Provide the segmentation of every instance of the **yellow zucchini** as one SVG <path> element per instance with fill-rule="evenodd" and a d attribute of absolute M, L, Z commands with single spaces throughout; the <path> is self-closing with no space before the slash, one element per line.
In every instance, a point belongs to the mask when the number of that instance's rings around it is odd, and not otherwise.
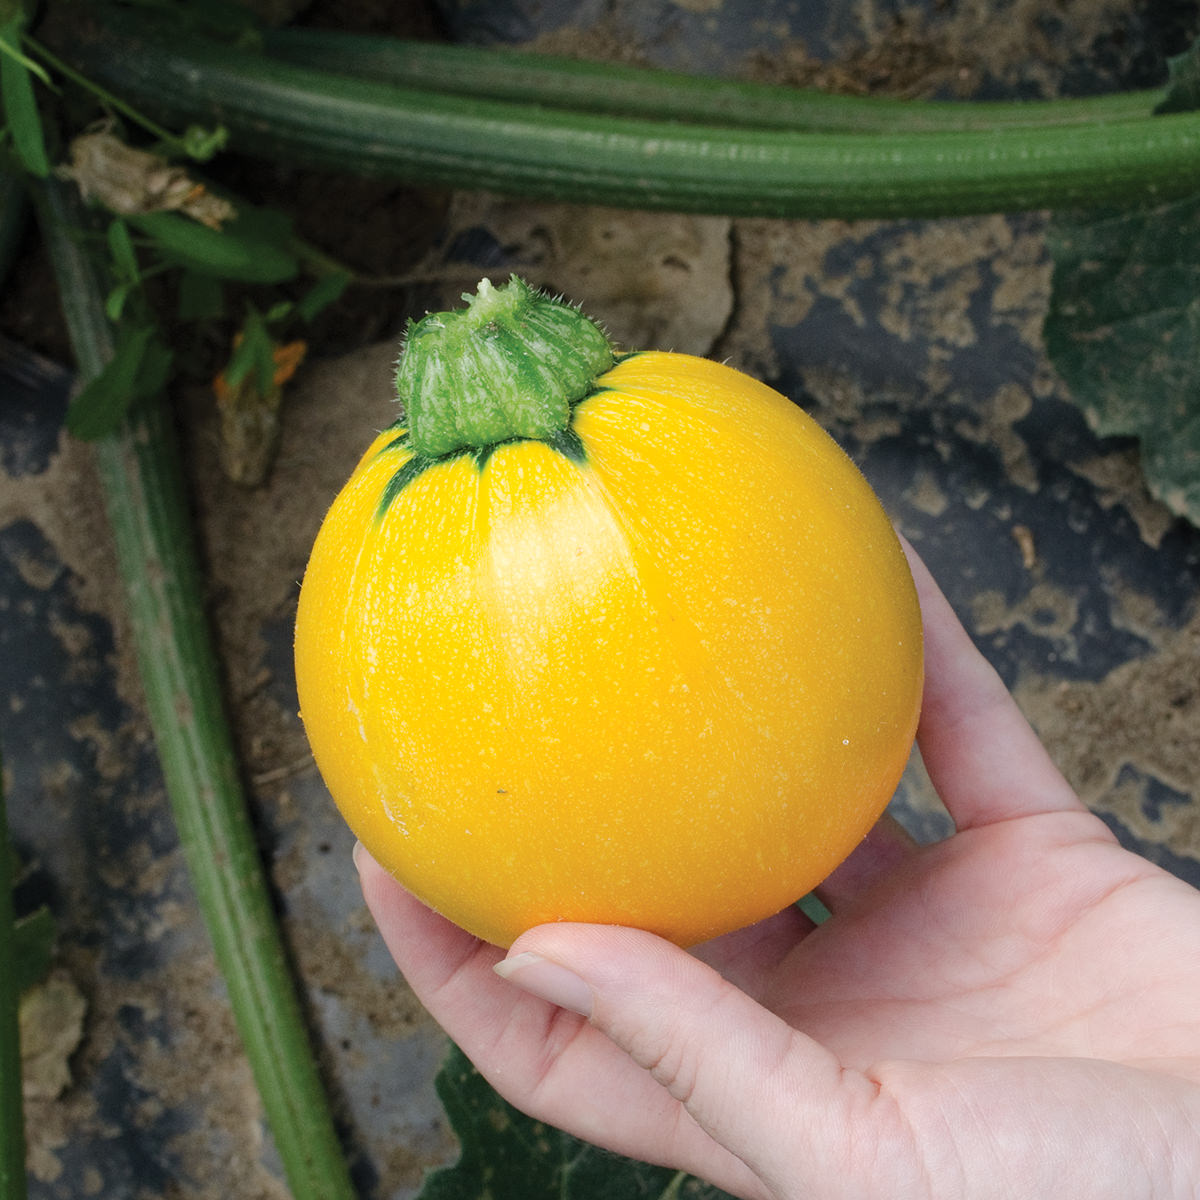
<path fill-rule="evenodd" d="M 807 893 L 847 855 L 883 811 L 904 767 L 915 730 L 923 675 L 920 619 L 911 577 L 891 524 L 863 476 L 822 429 L 779 393 L 728 367 L 690 356 L 650 351 L 617 357 L 587 317 L 514 281 L 500 290 L 484 283 L 467 310 L 428 317 L 411 331 L 398 376 L 409 418 L 376 437 L 322 524 L 302 586 L 296 633 L 296 665 L 303 720 L 321 772 L 350 826 L 374 856 L 423 901 L 482 938 L 505 946 L 534 923 L 561 920 L 632 924 L 688 945 L 768 916 Z M 504 433 L 495 412 L 512 409 L 522 432 Z"/>

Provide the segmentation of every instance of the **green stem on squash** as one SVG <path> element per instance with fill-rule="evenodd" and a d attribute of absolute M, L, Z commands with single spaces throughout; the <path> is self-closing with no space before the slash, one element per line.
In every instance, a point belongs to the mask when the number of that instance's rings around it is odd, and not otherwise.
<path fill-rule="evenodd" d="M 532 197 L 642 209 L 785 217 L 909 218 L 1160 201 L 1200 188 L 1200 112 L 1110 122 L 919 133 L 814 133 L 622 118 L 517 102 L 473 98 L 389 85 L 294 65 L 194 37 L 171 39 L 159 24 L 105 9 L 102 23 L 81 21 L 64 30 L 62 52 L 89 76 L 168 121 L 219 123 L 229 130 L 232 148 L 273 159 L 427 184 L 489 189 Z"/>
<path fill-rule="evenodd" d="M 203 603 L 204 588 L 193 544 L 181 465 L 167 409 L 158 400 L 138 407 L 118 432 L 93 444 L 117 553 L 148 709 L 184 854 L 288 1182 L 297 1200 L 351 1200 L 354 1194 L 315 1062 L 236 767 L 236 756 Z M 64 186 L 51 180 L 36 191 L 37 206 L 79 372 L 85 380 L 97 375 L 113 354 L 112 331 L 104 312 L 104 292 L 77 236 L 83 217 Z"/>
<path fill-rule="evenodd" d="M 735 79 L 704 77 L 628 64 L 587 61 L 504 47 L 452 45 L 309 28 L 285 28 L 265 31 L 262 45 L 269 56 L 293 64 L 407 88 L 504 101 L 529 102 L 582 112 L 739 128 L 841 132 L 939 132 L 1125 121 L 1149 116 L 1166 93 L 1161 89 L 1049 100 L 996 101 L 910 100 L 878 96 L 839 95 L 812 89 Z"/>
<path fill-rule="evenodd" d="M 19 1001 L 15 955 L 15 914 L 13 897 L 12 854 L 9 843 L 2 767 L 0 763 L 0 1196 L 8 1200 L 23 1200 L 27 1193 L 25 1161 L 25 1141 L 19 1025 Z"/>
<path fill-rule="evenodd" d="M 536 291 L 516 277 L 497 289 L 485 278 L 464 310 L 431 314 L 410 326 L 396 375 L 397 398 L 405 407 L 412 448 L 419 456 L 431 458 L 465 448 L 480 448 L 517 437 L 548 439 L 568 427 L 571 406 L 589 392 L 595 379 L 614 364 L 613 349 L 601 329 L 573 306 Z"/>

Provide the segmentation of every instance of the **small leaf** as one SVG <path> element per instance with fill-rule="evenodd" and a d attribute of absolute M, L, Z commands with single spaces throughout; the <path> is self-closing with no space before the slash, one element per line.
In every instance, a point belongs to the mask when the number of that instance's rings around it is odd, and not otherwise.
<path fill-rule="evenodd" d="M 119 338 L 114 355 L 102 372 L 90 381 L 70 404 L 66 419 L 66 428 L 74 436 L 82 440 L 94 440 L 115 431 L 139 394 L 138 385 L 144 359 L 157 331 L 152 325 L 139 327 Z"/>
<path fill-rule="evenodd" d="M 294 307 L 293 301 L 285 300 L 279 300 L 267 310 L 264 319 L 269 324 L 275 323 L 290 315 Z"/>
<path fill-rule="evenodd" d="M 524 1115 L 500 1098 L 456 1047 L 452 1047 L 437 1079 L 437 1089 L 462 1150 L 457 1164 L 429 1174 L 417 1200 L 460 1200 L 464 1197 L 487 1197 L 491 1200 L 721 1200 L 727 1193 L 670 1169 L 647 1165 L 606 1152 Z"/>
<path fill-rule="evenodd" d="M 352 279 L 349 273 L 338 271 L 322 277 L 297 304 L 297 314 L 306 322 L 311 322 L 319 313 L 339 299 Z"/>
<path fill-rule="evenodd" d="M 279 283 L 292 279 L 298 272 L 298 259 L 278 237 L 276 229 L 244 213 L 218 231 L 171 212 L 153 212 L 129 217 L 130 223 L 153 242 L 155 247 L 167 260 L 196 272 L 217 278 L 252 283 Z"/>
<path fill-rule="evenodd" d="M 1200 107 L 1200 40 L 1183 53 L 1168 59 L 1168 84 L 1165 97 L 1154 109 L 1155 114 L 1163 114 L 1192 111 Z"/>
<path fill-rule="evenodd" d="M 109 223 L 106 233 L 106 237 L 110 255 L 118 278 L 127 281 L 136 281 L 140 274 L 136 253 L 129 232 L 127 224 L 122 220 L 116 219 Z"/>
<path fill-rule="evenodd" d="M 252 307 L 247 315 L 240 334 L 235 340 L 234 350 L 224 374 L 225 383 L 231 388 L 238 388 L 253 371 L 256 377 L 257 390 L 261 393 L 267 392 L 272 386 L 275 370 L 274 358 L 275 346 L 262 315 Z"/>
<path fill-rule="evenodd" d="M 47 908 L 42 907 L 17 920 L 14 926 L 14 952 L 16 990 L 19 994 L 41 982 L 49 971 L 56 932 L 56 927 L 52 916 Z"/>
<path fill-rule="evenodd" d="M 209 129 L 196 125 L 189 125 L 182 136 L 182 146 L 186 154 L 195 161 L 207 162 L 226 146 L 229 136 L 228 129 L 222 125 Z"/>
<path fill-rule="evenodd" d="M 36 177 L 47 178 L 50 168 L 28 63 L 19 52 L 21 21 L 18 17 L 0 28 L 0 97 L 3 103 L 4 116 L 17 156 L 25 170 Z"/>
<path fill-rule="evenodd" d="M 105 300 L 105 313 L 114 324 L 120 321 L 126 301 L 130 293 L 137 285 L 133 282 L 128 282 L 119 285 L 111 290 Z"/>
<path fill-rule="evenodd" d="M 1133 436 L 1141 441 L 1143 471 L 1150 490 L 1174 512 L 1200 525 L 1200 196 L 1149 209 L 1055 218 L 1046 236 L 1054 265 L 1050 303 L 1043 331 L 1048 354 L 1092 425 L 1102 436 Z"/>

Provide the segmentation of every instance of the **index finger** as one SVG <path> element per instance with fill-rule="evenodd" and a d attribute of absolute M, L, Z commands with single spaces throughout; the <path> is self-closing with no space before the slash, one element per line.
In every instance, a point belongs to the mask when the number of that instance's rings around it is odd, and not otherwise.
<path fill-rule="evenodd" d="M 995 670 L 973 643 L 949 603 L 915 551 L 904 542 L 919 596 L 924 624 L 926 683 L 917 741 L 930 779 L 959 830 L 1047 812 L 1084 810 L 1084 806 L 1052 760 Z"/>

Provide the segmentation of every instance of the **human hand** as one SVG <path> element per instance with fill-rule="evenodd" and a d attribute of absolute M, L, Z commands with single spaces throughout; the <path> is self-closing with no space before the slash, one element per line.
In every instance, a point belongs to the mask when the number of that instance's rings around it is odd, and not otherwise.
<path fill-rule="evenodd" d="M 505 956 L 421 906 L 364 853 L 356 853 L 366 900 L 404 977 L 429 1010 L 502 1096 L 533 1116 L 618 1153 L 688 1171 L 740 1196 L 781 1200 L 972 1200 L 1200 1197 L 1200 892 L 1123 848 L 1074 795 L 920 563 L 913 559 L 926 628 L 926 692 L 918 739 L 926 767 L 957 828 L 949 840 L 919 849 L 886 817 L 818 892 L 834 915 L 817 929 L 796 908 L 688 952 L 636 929 L 568 924 L 541 926 L 523 935 Z"/>

